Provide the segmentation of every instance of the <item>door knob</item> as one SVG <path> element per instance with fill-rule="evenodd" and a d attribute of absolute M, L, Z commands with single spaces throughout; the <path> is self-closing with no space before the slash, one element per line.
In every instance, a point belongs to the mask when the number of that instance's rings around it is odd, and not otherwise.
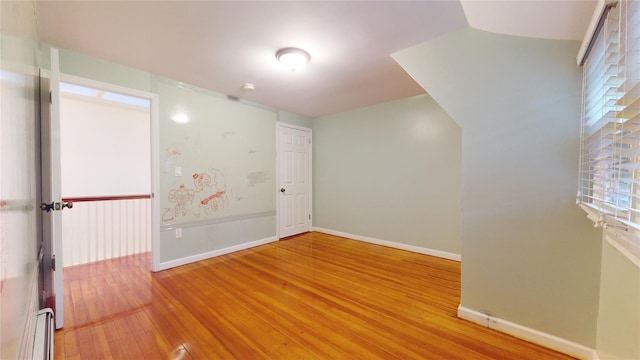
<path fill-rule="evenodd" d="M 66 206 L 69 210 L 70 209 L 73 207 L 73 202 L 62 202 L 62 211 Z"/>
<path fill-rule="evenodd" d="M 286 189 L 285 191 L 285 188 L 281 188 L 280 191 L 281 193 L 285 193 Z"/>

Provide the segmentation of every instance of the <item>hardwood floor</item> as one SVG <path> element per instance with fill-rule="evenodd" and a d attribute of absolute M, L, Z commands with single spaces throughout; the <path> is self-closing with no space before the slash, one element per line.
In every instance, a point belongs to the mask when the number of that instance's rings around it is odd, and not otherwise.
<path fill-rule="evenodd" d="M 149 271 L 150 256 L 146 254 L 65 269 L 65 327 L 55 333 L 55 359 L 398 359 L 572 359 L 567 356 L 457 318 L 456 311 L 460 295 L 460 263 L 318 233 L 308 233 L 278 242 L 155 273 Z"/>

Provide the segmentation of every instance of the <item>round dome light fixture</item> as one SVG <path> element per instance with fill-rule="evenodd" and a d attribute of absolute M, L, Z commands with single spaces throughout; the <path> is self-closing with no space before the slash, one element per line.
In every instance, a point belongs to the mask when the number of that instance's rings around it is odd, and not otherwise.
<path fill-rule="evenodd" d="M 310 54 L 300 48 L 289 47 L 278 50 L 275 55 L 278 60 L 293 71 L 303 66 L 310 61 Z"/>

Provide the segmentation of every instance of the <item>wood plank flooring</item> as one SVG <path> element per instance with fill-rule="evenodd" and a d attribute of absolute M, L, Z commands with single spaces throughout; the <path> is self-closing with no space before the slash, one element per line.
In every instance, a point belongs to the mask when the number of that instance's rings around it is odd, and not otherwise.
<path fill-rule="evenodd" d="M 149 272 L 150 255 L 145 254 L 65 269 L 65 327 L 55 333 L 55 359 L 399 359 L 572 359 L 567 356 L 457 318 L 456 311 L 460 295 L 460 263 L 313 232 L 270 244 L 155 273 Z"/>

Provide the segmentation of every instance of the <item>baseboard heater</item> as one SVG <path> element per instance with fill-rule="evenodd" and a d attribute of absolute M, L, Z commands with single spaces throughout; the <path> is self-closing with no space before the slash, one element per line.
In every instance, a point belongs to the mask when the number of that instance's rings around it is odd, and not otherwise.
<path fill-rule="evenodd" d="M 36 325 L 33 349 L 32 356 L 32 360 L 54 360 L 54 321 L 52 308 L 41 309 L 37 314 Z"/>

